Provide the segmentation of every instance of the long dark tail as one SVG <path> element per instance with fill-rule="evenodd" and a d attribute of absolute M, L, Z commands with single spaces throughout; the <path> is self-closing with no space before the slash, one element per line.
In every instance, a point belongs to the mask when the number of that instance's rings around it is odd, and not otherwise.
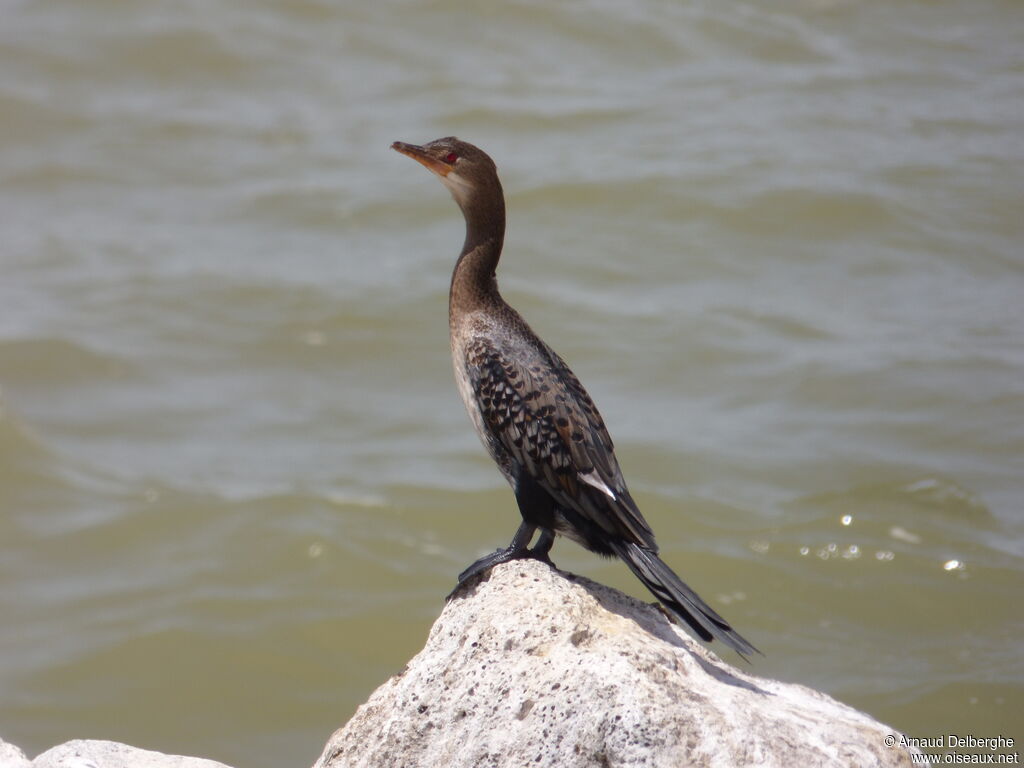
<path fill-rule="evenodd" d="M 740 654 L 745 660 L 748 654 L 761 653 L 732 628 L 729 623 L 709 606 L 668 567 L 655 553 L 632 542 L 614 542 L 611 547 L 651 592 L 670 612 L 687 625 L 705 642 L 717 638 Z"/>

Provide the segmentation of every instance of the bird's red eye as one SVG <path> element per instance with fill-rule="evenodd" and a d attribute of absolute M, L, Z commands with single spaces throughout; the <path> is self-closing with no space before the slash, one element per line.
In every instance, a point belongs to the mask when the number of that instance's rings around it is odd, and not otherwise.
<path fill-rule="evenodd" d="M 457 161 L 458 157 L 457 153 L 453 152 L 449 152 L 444 158 L 444 161 L 449 164 L 453 164 Z"/>

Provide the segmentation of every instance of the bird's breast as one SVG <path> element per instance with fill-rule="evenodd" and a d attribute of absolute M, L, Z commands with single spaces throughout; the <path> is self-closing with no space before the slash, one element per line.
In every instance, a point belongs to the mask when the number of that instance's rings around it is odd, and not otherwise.
<path fill-rule="evenodd" d="M 486 317 L 477 317 L 474 313 L 451 324 L 450 337 L 453 368 L 458 392 L 478 436 L 490 454 L 497 460 L 496 449 L 492 436 L 487 428 L 478 398 L 471 362 L 472 358 L 481 354 L 488 346 L 487 339 L 492 329 Z"/>

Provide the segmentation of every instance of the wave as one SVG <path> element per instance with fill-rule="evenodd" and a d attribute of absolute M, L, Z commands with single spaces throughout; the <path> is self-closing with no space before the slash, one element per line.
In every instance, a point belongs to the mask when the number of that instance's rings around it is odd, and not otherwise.
<path fill-rule="evenodd" d="M 0 385 L 12 385 L 33 387 L 55 385 L 65 386 L 99 380 L 109 380 L 130 375 L 135 371 L 135 366 L 124 358 L 101 352 L 80 343 L 65 338 L 43 338 L 17 339 L 0 340 Z"/>

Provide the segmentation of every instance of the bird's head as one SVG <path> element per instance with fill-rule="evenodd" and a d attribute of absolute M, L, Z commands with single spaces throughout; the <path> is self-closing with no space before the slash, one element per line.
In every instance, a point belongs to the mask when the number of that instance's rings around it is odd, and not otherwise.
<path fill-rule="evenodd" d="M 416 160 L 437 175 L 449 190 L 457 203 L 465 211 L 481 201 L 502 200 L 502 194 L 495 164 L 487 154 L 473 145 L 453 137 L 444 137 L 419 146 L 397 141 L 392 144 L 393 149 Z"/>

